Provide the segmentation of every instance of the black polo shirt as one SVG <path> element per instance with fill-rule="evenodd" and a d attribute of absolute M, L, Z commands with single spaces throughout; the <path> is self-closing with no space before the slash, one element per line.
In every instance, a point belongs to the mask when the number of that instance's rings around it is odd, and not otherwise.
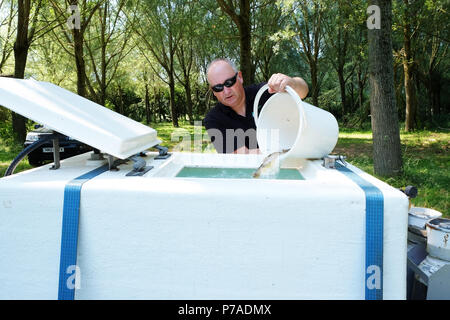
<path fill-rule="evenodd" d="M 208 133 L 213 144 L 218 153 L 231 153 L 244 145 L 249 149 L 254 149 L 258 147 L 256 137 L 256 125 L 253 116 L 253 106 L 256 95 L 259 90 L 265 83 L 251 85 L 244 88 L 245 93 L 246 113 L 245 117 L 238 114 L 230 107 L 226 106 L 219 102 L 210 110 L 203 121 L 203 124 Z M 258 104 L 260 109 L 268 99 L 272 95 L 265 91 Z"/>

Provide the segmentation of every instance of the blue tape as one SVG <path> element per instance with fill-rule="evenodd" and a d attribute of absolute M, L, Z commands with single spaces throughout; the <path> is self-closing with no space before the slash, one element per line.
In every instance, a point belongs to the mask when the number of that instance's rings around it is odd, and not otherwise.
<path fill-rule="evenodd" d="M 383 300 L 383 238 L 384 200 L 382 192 L 375 186 L 358 175 L 354 172 L 338 163 L 336 163 L 336 169 L 354 181 L 364 191 L 366 199 L 366 245 L 365 268 L 365 300 Z"/>
<path fill-rule="evenodd" d="M 87 181 L 108 170 L 108 165 L 104 165 L 72 180 L 65 186 L 64 195 L 63 213 L 60 260 L 59 281 L 58 300 L 73 300 L 74 298 L 77 269 L 76 265 L 77 261 L 77 248 L 80 200 L 82 185 Z"/>

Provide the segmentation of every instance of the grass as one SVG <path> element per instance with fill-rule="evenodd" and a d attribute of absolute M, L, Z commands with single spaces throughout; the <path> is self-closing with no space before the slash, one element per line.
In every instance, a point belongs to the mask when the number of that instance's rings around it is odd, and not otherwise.
<path fill-rule="evenodd" d="M 158 138 L 163 141 L 162 145 L 169 148 L 172 152 L 175 148 L 177 150 L 184 147 L 184 151 L 194 151 L 194 135 L 202 135 L 202 150 L 206 148 L 208 144 L 209 140 L 206 139 L 206 132 L 199 122 L 198 126 L 191 125 L 185 121 L 179 121 L 180 127 L 178 128 L 174 128 L 171 122 L 161 123 L 150 123 L 149 126 L 157 130 Z M 183 140 L 185 144 L 181 143 Z M 189 145 L 186 143 L 189 142 Z"/>
<path fill-rule="evenodd" d="M 3 134 L 0 137 L 0 177 L 4 177 L 3 176 L 5 172 L 12 161 L 20 152 L 24 147 L 20 144 L 16 143 L 10 138 L 5 138 Z M 23 159 L 16 168 L 14 172 L 16 173 L 22 171 L 27 170 L 32 168 L 27 159 Z"/>
<path fill-rule="evenodd" d="M 450 133 L 443 131 L 419 131 L 411 133 L 401 132 L 402 152 L 404 165 L 402 174 L 396 177 L 387 178 L 375 175 L 373 171 L 372 148 L 372 133 L 368 130 L 363 131 L 341 128 L 337 145 L 333 153 L 347 156 L 347 161 L 376 177 L 397 188 L 403 188 L 409 185 L 417 186 L 419 192 L 417 198 L 412 200 L 413 206 L 432 208 L 441 212 L 446 217 L 450 217 L 449 201 L 450 171 L 450 158 L 448 153 L 450 145 Z M 170 151 L 199 151 L 200 146 L 194 145 L 192 137 L 196 135 L 202 135 L 201 149 L 205 152 L 215 152 L 202 126 L 201 133 L 199 128 L 184 122 L 180 122 L 180 128 L 174 129 L 171 123 L 151 123 L 151 127 L 157 130 L 159 139 L 163 141 L 161 145 L 168 147 Z M 21 145 L 14 143 L 12 139 L 0 135 L 0 176 L 2 176 L 11 161 L 22 149 Z M 19 172 L 31 168 L 25 158 L 15 172 Z"/>
<path fill-rule="evenodd" d="M 349 162 L 376 177 L 397 188 L 403 188 L 409 185 L 417 186 L 419 192 L 417 198 L 411 200 L 414 206 L 432 208 L 443 213 L 444 216 L 450 217 L 449 202 L 450 170 L 450 158 L 448 153 L 450 145 L 450 133 L 446 132 L 428 131 L 419 131 L 411 133 L 401 132 L 401 136 L 403 163 L 403 171 L 399 176 L 387 178 L 374 174 L 372 155 L 373 151 L 372 142 L 372 133 L 369 131 L 359 131 L 355 130 L 341 129 L 339 137 L 338 143 L 333 153 L 344 154 Z"/>

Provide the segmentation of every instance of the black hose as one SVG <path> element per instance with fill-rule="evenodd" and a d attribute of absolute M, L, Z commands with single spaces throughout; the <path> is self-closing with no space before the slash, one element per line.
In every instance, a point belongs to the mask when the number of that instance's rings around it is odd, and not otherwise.
<path fill-rule="evenodd" d="M 47 136 L 46 137 L 34 142 L 22 150 L 11 163 L 7 169 L 4 175 L 5 177 L 11 175 L 14 171 L 20 162 L 30 153 L 49 141 L 50 140 L 54 140 L 52 139 L 63 137 L 59 134 L 51 134 Z"/>

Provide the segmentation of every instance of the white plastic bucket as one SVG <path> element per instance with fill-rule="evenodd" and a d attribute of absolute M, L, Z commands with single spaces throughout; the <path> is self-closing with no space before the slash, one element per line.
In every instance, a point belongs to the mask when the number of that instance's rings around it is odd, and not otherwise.
<path fill-rule="evenodd" d="M 254 105 L 254 117 L 257 129 L 257 139 L 260 151 L 264 154 L 283 150 L 290 149 L 284 156 L 284 158 L 303 158 L 307 159 L 322 158 L 330 153 L 334 148 L 337 142 L 339 133 L 338 124 L 334 116 L 330 113 L 324 110 L 302 101 L 296 92 L 290 87 L 286 85 L 286 92 L 276 93 L 268 99 L 258 118 L 258 104 L 261 96 L 268 88 L 267 83 L 258 92 L 255 98 Z"/>
<path fill-rule="evenodd" d="M 450 232 L 450 219 L 442 218 L 437 218 L 430 220 L 426 223 L 427 237 L 427 252 L 432 256 L 439 259 L 450 261 L 450 246 L 449 242 Z"/>

